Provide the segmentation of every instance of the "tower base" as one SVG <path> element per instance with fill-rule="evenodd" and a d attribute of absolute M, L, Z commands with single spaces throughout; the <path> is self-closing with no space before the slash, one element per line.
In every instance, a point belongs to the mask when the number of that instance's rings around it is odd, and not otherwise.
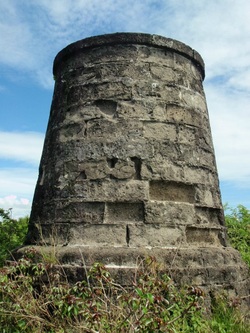
<path fill-rule="evenodd" d="M 88 270 L 94 263 L 98 262 L 104 264 L 111 273 L 116 282 L 124 286 L 131 285 L 141 264 L 143 259 L 150 257 L 155 257 L 163 271 L 167 273 L 177 285 L 183 285 L 196 286 L 202 289 L 209 298 L 217 293 L 222 293 L 233 299 L 238 297 L 241 301 L 244 309 L 250 308 L 250 279 L 249 270 L 247 266 L 242 260 L 238 251 L 230 247 L 216 247 L 168 248 L 150 248 L 102 247 L 66 246 L 62 247 L 56 246 L 27 246 L 17 250 L 13 256 L 17 259 L 24 255 L 27 250 L 34 248 L 39 260 L 39 255 L 49 262 L 62 267 L 70 282 L 80 281 L 84 279 Z"/>

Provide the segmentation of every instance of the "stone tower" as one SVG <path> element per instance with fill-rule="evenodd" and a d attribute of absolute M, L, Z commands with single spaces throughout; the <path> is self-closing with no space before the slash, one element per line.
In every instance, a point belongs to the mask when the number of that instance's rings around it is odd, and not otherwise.
<path fill-rule="evenodd" d="M 54 62 L 55 89 L 31 215 L 27 244 L 35 244 L 45 249 L 52 245 L 56 246 L 59 259 L 66 267 L 74 267 L 74 274 L 81 274 L 82 258 L 88 265 L 96 261 L 101 261 L 125 281 L 127 272 L 136 267 L 138 257 L 153 255 L 172 269 L 169 273 L 179 281 L 193 283 L 209 289 L 223 286 L 233 292 L 241 293 L 246 291 L 247 271 L 237 252 L 227 245 L 218 179 L 207 108 L 202 84 L 204 77 L 204 64 L 200 55 L 188 46 L 174 40 L 155 35 L 128 33 L 118 33 L 88 38 L 74 43 L 59 52 Z"/>

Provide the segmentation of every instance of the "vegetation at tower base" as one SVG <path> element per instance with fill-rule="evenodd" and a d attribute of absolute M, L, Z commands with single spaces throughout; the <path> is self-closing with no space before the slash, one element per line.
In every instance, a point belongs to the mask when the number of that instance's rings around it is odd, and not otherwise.
<path fill-rule="evenodd" d="M 214 332 L 235 332 L 248 333 L 250 327 L 244 319 L 235 308 L 239 304 L 235 301 L 230 303 L 230 307 L 220 300 L 214 300 L 212 316 L 208 317 L 204 300 L 205 296 L 200 288 L 192 287 L 184 287 L 180 289 L 176 287 L 168 276 L 162 272 L 160 265 L 152 258 L 148 258 L 140 262 L 139 268 L 131 283 L 131 288 L 125 288 L 114 281 L 108 271 L 102 264 L 96 263 L 86 273 L 86 279 L 75 284 L 69 284 L 63 270 L 54 269 L 52 265 L 45 262 L 37 263 L 36 253 L 31 247 L 25 257 L 7 267 L 1 268 L 0 283 L 1 288 L 0 295 L 0 323 L 2 331 L 6 333 L 33 332 L 48 332 L 52 333 L 81 332 L 91 333 L 138 332 L 150 333 L 159 332 L 185 333 Z"/>
<path fill-rule="evenodd" d="M 250 329 L 249 323 L 238 310 L 241 300 L 236 297 L 228 299 L 221 294 L 215 295 L 212 299 L 211 312 L 208 316 L 206 300 L 208 295 L 204 294 L 202 290 L 194 286 L 185 286 L 180 289 L 175 286 L 169 276 L 164 273 L 160 264 L 152 257 L 141 261 L 138 269 L 132 280 L 130 288 L 125 288 L 117 283 L 102 264 L 96 262 L 86 273 L 86 279 L 73 284 L 69 283 L 64 271 L 52 253 L 51 257 L 44 255 L 42 260 L 38 260 L 38 253 L 31 247 L 26 253 L 24 257 L 1 268 L 0 275 L 0 326 L 3 333 L 36 332 L 62 333 L 67 332 L 101 332 L 143 332 L 147 333 L 160 332 L 175 332 L 242 333 L 249 333 Z M 249 237 L 250 217 L 249 210 L 242 206 L 227 211 L 226 218 L 231 244 L 242 250 L 245 258 L 249 255 Z M 5 223 L 13 222 L 9 213 L 1 210 L 2 214 L 5 218 Z M 16 228 L 17 235 L 20 229 Z"/>

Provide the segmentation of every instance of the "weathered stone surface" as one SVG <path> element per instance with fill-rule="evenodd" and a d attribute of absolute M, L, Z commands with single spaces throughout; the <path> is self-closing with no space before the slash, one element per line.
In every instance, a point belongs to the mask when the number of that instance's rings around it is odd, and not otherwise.
<path fill-rule="evenodd" d="M 139 203 L 116 202 L 114 203 L 107 203 L 106 207 L 105 216 L 105 223 L 111 224 L 124 223 L 144 222 L 144 207 L 143 203 L 139 202 Z"/>
<path fill-rule="evenodd" d="M 195 210 L 193 204 L 180 202 L 158 201 L 148 201 L 145 205 L 145 223 L 156 224 L 163 224 L 175 226 L 176 225 L 183 225 L 194 224 L 195 218 Z"/>
<path fill-rule="evenodd" d="M 68 245 L 79 245 L 84 244 L 84 246 L 101 246 L 116 247 L 127 246 L 126 235 L 126 226 L 122 224 L 116 225 L 108 225 L 110 224 L 102 225 L 90 225 L 82 226 L 78 224 L 71 227 L 70 232 L 69 241 Z"/>
<path fill-rule="evenodd" d="M 205 97 L 202 84 L 204 77 L 204 63 L 199 54 L 183 43 L 160 36 L 144 34 L 119 33 L 84 39 L 68 46 L 57 55 L 54 64 L 55 87 L 50 116 L 33 204 L 27 244 L 55 244 L 59 258 L 74 278 L 80 278 L 83 262 L 89 265 L 95 261 L 102 261 L 126 284 L 130 273 L 136 269 L 139 257 L 154 255 L 163 263 L 177 282 L 195 283 L 209 291 L 214 287 L 225 286 L 239 294 L 247 293 L 247 271 L 238 254 L 228 246 L 227 241 L 213 146 Z"/>
<path fill-rule="evenodd" d="M 128 228 L 128 245 L 131 247 L 162 247 L 160 248 L 169 247 L 178 247 L 182 243 L 185 236 L 185 231 L 184 227 L 179 227 L 153 224 L 129 224 L 127 228 Z"/>

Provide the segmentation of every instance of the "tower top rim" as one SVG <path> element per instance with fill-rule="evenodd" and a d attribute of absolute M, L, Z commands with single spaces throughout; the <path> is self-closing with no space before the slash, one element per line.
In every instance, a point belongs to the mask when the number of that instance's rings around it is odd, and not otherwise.
<path fill-rule="evenodd" d="M 191 60 L 197 66 L 201 73 L 204 80 L 205 74 L 205 65 L 203 60 L 200 54 L 189 46 L 177 40 L 154 34 L 141 33 L 127 32 L 117 32 L 119 33 L 114 33 L 94 36 L 79 40 L 70 44 L 64 48 L 59 52 L 55 58 L 53 66 L 53 73 L 55 77 L 57 72 L 58 67 L 62 65 L 63 62 L 73 54 L 79 52 L 83 52 L 88 49 L 105 46 L 114 45 L 120 45 L 133 44 L 151 46 L 168 50 L 172 50 L 174 52 L 182 55 Z"/>

